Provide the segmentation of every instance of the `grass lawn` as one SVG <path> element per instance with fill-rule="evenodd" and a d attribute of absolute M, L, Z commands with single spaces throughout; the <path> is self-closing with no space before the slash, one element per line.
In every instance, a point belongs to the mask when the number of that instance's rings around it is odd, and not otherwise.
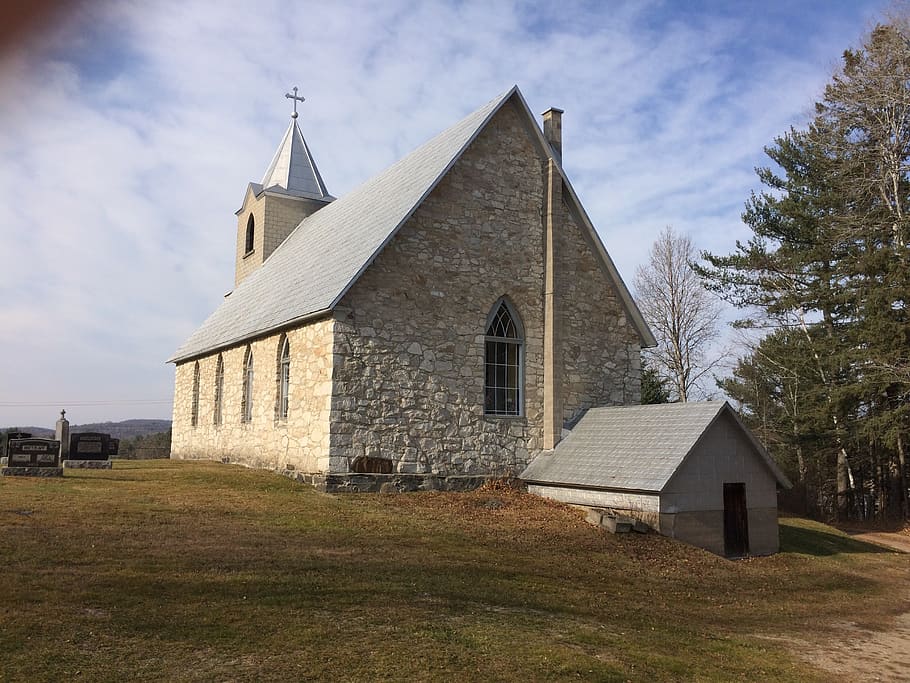
<path fill-rule="evenodd" d="M 0 681 L 417 680 L 754 680 L 797 681 L 826 680 L 787 651 L 786 637 L 823 641 L 844 620 L 883 629 L 897 612 L 907 611 L 908 558 L 849 538 L 829 527 L 799 519 L 781 520 L 782 553 L 733 563 L 653 534 L 612 536 L 585 524 L 579 511 L 508 490 L 465 494 L 325 495 L 272 473 L 219 464 L 161 461 L 117 461 L 111 471 L 68 470 L 63 479 L 0 479 L 0 559 L 5 587 L 0 596 Z"/>

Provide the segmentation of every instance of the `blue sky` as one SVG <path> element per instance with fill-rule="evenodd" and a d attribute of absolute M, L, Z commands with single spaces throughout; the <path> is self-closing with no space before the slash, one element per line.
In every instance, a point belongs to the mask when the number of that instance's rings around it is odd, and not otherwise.
<path fill-rule="evenodd" d="M 759 188 L 753 167 L 765 164 L 762 148 L 791 126 L 803 126 L 841 56 L 890 6 L 885 2 L 524 2 L 500 0 L 475 2 L 162 2 L 87 2 L 64 22 L 0 52 L 0 236 L 4 254 L 0 275 L 0 425 L 52 425 L 63 406 L 74 423 L 135 417 L 170 418 L 174 367 L 163 362 L 232 288 L 236 211 L 249 181 L 259 181 L 287 125 L 290 106 L 283 94 L 296 84 L 306 98 L 299 121 L 330 192 L 340 196 L 516 82 L 533 109 L 564 108 L 564 166 L 627 283 L 664 225 L 690 235 L 698 248 L 724 253 L 747 234 L 739 216 L 750 191 Z"/>

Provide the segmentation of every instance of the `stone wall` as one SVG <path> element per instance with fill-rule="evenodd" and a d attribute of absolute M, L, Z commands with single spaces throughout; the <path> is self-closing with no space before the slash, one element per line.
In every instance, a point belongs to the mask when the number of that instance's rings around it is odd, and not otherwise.
<path fill-rule="evenodd" d="M 276 421 L 278 334 L 251 343 L 255 360 L 254 413 L 251 423 L 240 422 L 245 344 L 222 352 L 225 372 L 222 425 L 213 424 L 216 354 L 200 359 L 199 419 L 195 428 L 190 424 L 194 361 L 177 366 L 172 457 L 217 459 L 312 476 L 318 485 L 353 471 L 355 463 L 386 463 L 391 469 L 357 469 L 375 484 L 390 475 L 402 486 L 403 476 L 426 475 L 458 482 L 488 475 L 517 475 L 542 448 L 544 391 L 544 233 L 546 164 L 512 102 L 502 108 L 339 303 L 332 318 L 289 331 L 291 354 L 291 408 L 287 422 Z M 639 401 L 639 340 L 601 263 L 590 237 L 575 223 L 567 206 L 560 204 L 557 246 L 557 302 L 561 368 L 557 390 L 565 420 L 569 422 L 590 406 Z M 487 317 L 504 296 L 518 314 L 524 331 L 522 413 L 513 417 L 484 416 L 484 354 Z M 262 262 L 316 203 L 248 193 L 238 219 L 238 282 Z M 257 224 L 253 256 L 243 257 L 245 231 L 250 210 Z"/>
<path fill-rule="evenodd" d="M 330 471 L 343 472 L 360 457 L 391 459 L 396 472 L 440 475 L 517 474 L 543 446 L 543 375 L 544 163 L 515 110 L 509 104 L 500 111 L 343 299 L 337 312 Z M 567 421 L 589 406 L 637 402 L 639 398 L 639 339 L 590 244 L 563 207 L 559 241 L 560 333 L 564 363 L 560 391 Z M 519 417 L 484 416 L 484 337 L 487 315 L 503 295 L 514 305 L 524 328 L 524 413 Z"/>
<path fill-rule="evenodd" d="M 501 110 L 343 299 L 337 315 L 331 452 L 333 471 L 344 471 L 357 456 L 393 459 L 396 472 L 450 475 L 518 473 L 538 448 L 542 437 L 542 302 L 543 254 L 541 208 L 543 185 L 541 160 L 511 104 Z M 524 416 L 490 418 L 484 416 L 484 340 L 487 317 L 495 303 L 507 295 L 524 325 Z"/>
<path fill-rule="evenodd" d="M 278 334 L 254 341 L 251 345 L 254 360 L 253 413 L 250 423 L 242 422 L 243 363 L 247 346 L 241 345 L 223 351 L 224 377 L 221 425 L 214 424 L 216 354 L 199 359 L 200 385 L 198 420 L 195 428 L 191 424 L 194 361 L 178 364 L 176 374 L 171 457 L 183 459 L 213 459 L 271 469 L 311 472 L 327 471 L 329 464 L 329 415 L 331 407 L 331 389 L 333 320 L 325 319 L 288 331 L 290 354 L 289 414 L 286 421 L 276 419 L 278 356 L 282 335 Z"/>
<path fill-rule="evenodd" d="M 559 270 L 557 299 L 562 357 L 561 403 L 566 424 L 571 425 L 589 408 L 595 406 L 640 404 L 640 338 L 588 237 L 576 223 L 570 211 L 565 207 L 563 213 L 565 224 L 560 234 L 558 266 Z"/>

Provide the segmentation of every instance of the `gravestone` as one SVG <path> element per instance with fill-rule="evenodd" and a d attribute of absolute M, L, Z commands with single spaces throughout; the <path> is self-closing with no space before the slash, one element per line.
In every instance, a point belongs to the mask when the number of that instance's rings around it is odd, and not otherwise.
<path fill-rule="evenodd" d="M 67 458 L 70 441 L 70 435 L 69 422 L 65 417 L 65 409 L 62 409 L 60 416 L 55 425 L 55 439 L 61 442 L 61 451 L 60 455 L 61 459 L 65 461 Z"/>
<path fill-rule="evenodd" d="M 113 466 L 110 461 L 111 455 L 116 454 L 119 444 L 119 440 L 111 438 L 109 434 L 101 433 L 77 433 L 71 435 L 68 458 L 64 462 L 64 467 L 71 468 L 109 469 Z"/>
<path fill-rule="evenodd" d="M 45 439 L 23 438 L 25 439 L 11 439 L 8 444 L 8 456 L 6 466 L 0 469 L 0 476 L 35 476 L 50 477 L 63 475 L 63 469 L 60 465 L 60 442 L 52 439 Z"/>
<path fill-rule="evenodd" d="M 8 440 L 19 439 L 30 439 L 34 436 L 30 433 L 24 432 L 10 432 L 7 434 Z"/>
<path fill-rule="evenodd" d="M 9 432 L 4 435 L 5 439 L 0 442 L 0 466 L 6 466 L 8 459 L 8 445 L 10 440 L 17 439 L 25 439 L 32 438 L 33 434 L 25 432 Z"/>

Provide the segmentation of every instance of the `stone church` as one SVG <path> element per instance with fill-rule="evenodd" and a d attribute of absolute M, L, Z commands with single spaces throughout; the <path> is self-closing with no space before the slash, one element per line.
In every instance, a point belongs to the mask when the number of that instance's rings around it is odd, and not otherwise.
<path fill-rule="evenodd" d="M 467 489 L 492 476 L 518 475 L 536 455 L 551 450 L 589 407 L 639 403 L 641 348 L 655 342 L 563 170 L 560 109 L 546 111 L 541 130 L 517 87 L 511 88 L 340 199 L 330 195 L 294 116 L 261 183 L 249 183 L 237 216 L 235 288 L 168 361 L 176 364 L 172 458 L 210 459 L 279 471 L 327 490 Z"/>

